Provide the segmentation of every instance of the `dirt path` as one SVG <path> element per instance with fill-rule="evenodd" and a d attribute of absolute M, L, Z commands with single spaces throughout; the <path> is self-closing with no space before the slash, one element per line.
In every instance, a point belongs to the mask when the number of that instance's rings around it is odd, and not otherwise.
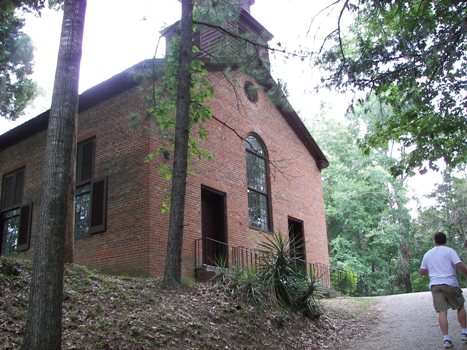
<path fill-rule="evenodd" d="M 431 295 L 428 291 L 423 293 L 417 293 L 396 295 L 380 297 L 376 298 L 376 302 L 375 306 L 380 314 L 380 321 L 375 327 L 371 328 L 368 334 L 362 338 L 355 340 L 348 344 L 347 350 L 394 350 L 392 349 L 422 350 L 443 349 L 441 334 L 438 325 L 438 317 L 433 308 Z M 449 332 L 453 340 L 454 345 L 453 349 L 460 349 L 467 350 L 467 345 L 460 342 L 460 334 L 461 330 L 457 321 L 457 313 L 450 309 L 448 313 L 449 327 Z M 464 298 L 466 294 L 467 290 L 464 290 Z"/>

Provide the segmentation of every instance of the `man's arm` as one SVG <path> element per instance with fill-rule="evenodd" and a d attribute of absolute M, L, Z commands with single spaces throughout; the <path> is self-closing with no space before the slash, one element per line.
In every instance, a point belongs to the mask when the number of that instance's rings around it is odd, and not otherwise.
<path fill-rule="evenodd" d="M 426 253 L 423 257 L 420 267 L 420 271 L 421 275 L 429 276 L 429 272 L 427 268 L 426 259 L 425 261 L 426 257 Z"/>
<path fill-rule="evenodd" d="M 467 267 L 461 262 L 459 262 L 455 265 L 457 269 L 458 270 L 463 273 L 464 276 L 467 276 Z"/>

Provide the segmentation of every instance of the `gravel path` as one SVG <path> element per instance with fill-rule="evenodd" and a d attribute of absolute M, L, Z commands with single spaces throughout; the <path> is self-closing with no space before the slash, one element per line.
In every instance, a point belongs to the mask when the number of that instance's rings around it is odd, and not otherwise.
<path fill-rule="evenodd" d="M 432 304 L 431 293 L 427 292 L 417 293 L 377 297 L 375 306 L 380 314 L 380 322 L 369 331 L 368 335 L 363 338 L 355 340 L 348 344 L 347 350 L 394 350 L 392 349 L 422 350 L 443 349 L 441 333 L 438 324 L 438 316 L 434 309 Z M 467 350 L 467 344 L 463 344 L 460 340 L 460 334 L 461 330 L 457 320 L 457 312 L 453 310 L 448 310 L 449 332 L 453 340 L 454 346 L 452 349 L 458 349 Z M 464 290 L 464 298 L 467 294 L 467 290 Z"/>

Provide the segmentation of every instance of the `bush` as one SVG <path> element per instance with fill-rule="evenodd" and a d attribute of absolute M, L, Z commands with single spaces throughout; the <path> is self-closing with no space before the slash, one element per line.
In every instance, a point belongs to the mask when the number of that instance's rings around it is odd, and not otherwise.
<path fill-rule="evenodd" d="M 353 295 L 357 291 L 358 283 L 358 275 L 351 270 L 336 269 L 331 272 L 331 281 L 333 288 L 347 295 Z"/>
<path fill-rule="evenodd" d="M 267 299 L 265 292 L 264 287 L 261 283 L 258 272 L 252 268 L 248 268 L 244 269 L 234 269 L 230 275 L 231 277 L 229 286 L 235 297 L 236 297 L 244 301 L 249 302 L 254 305 L 257 306 L 263 305 Z"/>
<path fill-rule="evenodd" d="M 261 267 L 259 271 L 252 268 L 227 270 L 222 268 L 222 263 L 218 268 L 222 273 L 215 279 L 223 284 L 228 291 L 236 297 L 260 306 L 266 304 L 278 306 L 284 306 L 303 313 L 313 319 L 318 319 L 322 313 L 317 300 L 319 293 L 316 280 L 313 275 L 306 272 L 303 262 L 297 258 L 294 249 L 302 242 L 295 242 L 290 239 L 286 239 L 279 233 L 262 244 L 260 263 Z"/>
<path fill-rule="evenodd" d="M 261 282 L 265 287 L 268 292 L 269 299 L 273 302 L 286 306 L 301 312 L 314 319 L 319 318 L 321 313 L 317 298 L 319 293 L 314 275 L 308 274 L 302 261 L 297 257 L 295 249 L 300 249 L 303 242 L 294 241 L 292 238 L 286 239 L 280 232 L 261 244 L 261 262 L 262 268 L 259 272 Z"/>

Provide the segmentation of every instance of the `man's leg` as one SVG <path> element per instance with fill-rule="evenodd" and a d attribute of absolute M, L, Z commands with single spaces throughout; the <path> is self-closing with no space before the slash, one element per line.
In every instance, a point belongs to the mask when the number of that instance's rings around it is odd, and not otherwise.
<path fill-rule="evenodd" d="M 443 310 L 445 311 L 441 311 L 437 314 L 439 314 L 439 325 L 443 336 L 447 336 L 448 334 L 448 323 L 447 314 L 447 310 Z"/>
<path fill-rule="evenodd" d="M 463 329 L 467 328 L 467 319 L 466 312 L 464 306 L 461 307 L 461 308 L 457 310 L 457 314 L 459 323 Z"/>

